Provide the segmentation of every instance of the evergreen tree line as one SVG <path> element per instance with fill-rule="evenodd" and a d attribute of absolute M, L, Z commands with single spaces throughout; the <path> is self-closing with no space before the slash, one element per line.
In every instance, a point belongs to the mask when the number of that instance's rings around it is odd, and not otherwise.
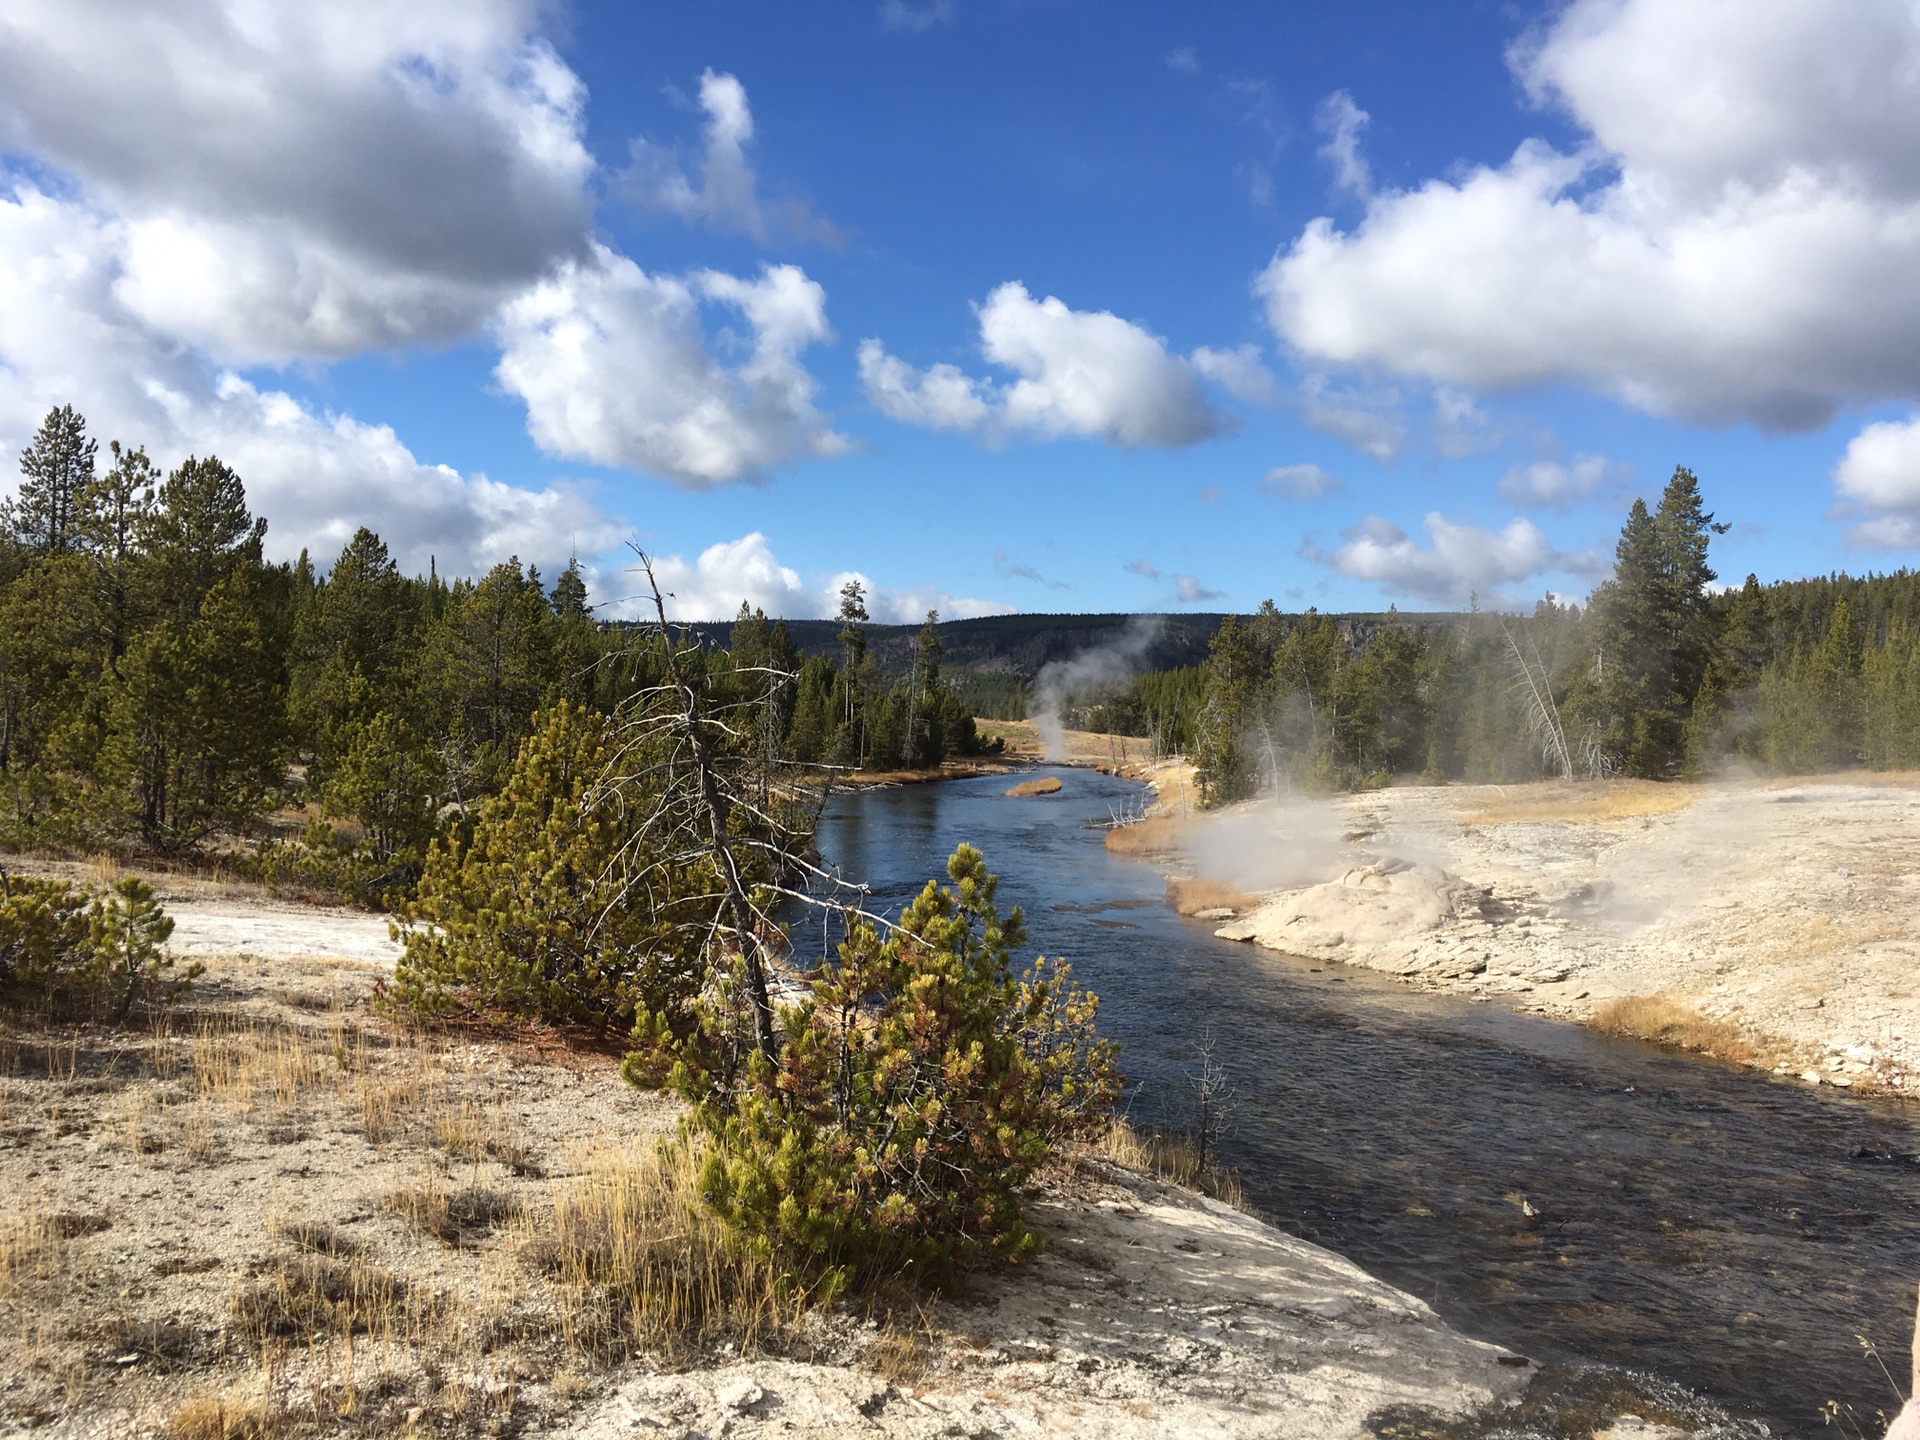
<path fill-rule="evenodd" d="M 1347 788 L 1383 784 L 1399 776 L 1496 782 L 1617 775 L 1657 778 L 1707 775 L 1730 763 L 1785 772 L 1920 766 L 1920 574 L 1834 576 L 1718 590 L 1707 554 L 1711 538 L 1724 530 L 1703 507 L 1696 477 L 1681 467 L 1653 509 L 1636 499 L 1616 546 L 1614 571 L 1583 608 L 1544 600 L 1525 618 L 1475 612 L 1462 620 L 1422 623 L 1392 613 L 1362 641 L 1330 615 L 1282 616 L 1269 600 L 1253 617 L 1228 619 L 1213 641 L 1188 726 L 1203 797 L 1219 805 L 1267 790 Z"/>
<path fill-rule="evenodd" d="M 22 456 L 19 492 L 0 509 L 0 845 L 141 847 L 162 853 L 243 849 L 277 829 L 267 819 L 291 806 L 306 810 L 305 832 L 247 850 L 264 869 L 372 898 L 407 893 L 432 842 L 501 788 L 539 713 L 565 703 L 606 713 L 658 676 L 659 655 L 623 628 L 597 622 L 577 563 L 548 585 L 535 567 L 508 559 L 477 579 L 404 576 L 380 536 L 361 527 L 322 577 L 305 551 L 291 564 L 264 559 L 265 520 L 251 514 L 241 477 L 215 457 L 193 457 L 164 474 L 140 448 L 98 447 L 81 416 L 68 405 L 51 412 Z M 883 687 L 863 655 L 864 598 L 855 584 L 843 599 L 843 660 L 800 660 L 783 625 L 743 606 L 729 648 L 702 657 L 707 683 L 770 693 L 761 738 L 780 757 L 887 769 L 928 765 L 976 745 L 971 719 L 940 680 L 936 616 L 929 615 L 909 678 Z M 770 688 L 761 683 L 768 667 L 797 677 Z"/>

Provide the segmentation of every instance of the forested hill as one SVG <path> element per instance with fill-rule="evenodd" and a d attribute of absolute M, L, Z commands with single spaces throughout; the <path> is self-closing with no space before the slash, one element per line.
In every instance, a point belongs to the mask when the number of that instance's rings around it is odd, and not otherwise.
<path fill-rule="evenodd" d="M 1102 651 L 1125 652 L 1118 670 L 1141 675 L 1192 670 L 1203 664 L 1227 614 L 1191 613 L 1019 614 L 944 621 L 937 626 L 942 671 L 949 685 L 977 715 L 1019 719 L 1028 713 L 1028 696 L 1045 667 Z M 891 680 L 908 675 L 913 665 L 920 625 L 865 624 L 866 654 L 879 675 Z M 800 655 L 836 659 L 841 653 L 841 620 L 786 620 L 782 622 Z M 1383 612 L 1331 616 L 1336 631 L 1352 646 L 1363 647 L 1386 617 Z M 708 647 L 724 650 L 731 642 L 734 621 L 695 622 L 687 627 Z M 1447 624 L 1463 617 L 1450 614 L 1421 614 L 1420 624 Z"/>
<path fill-rule="evenodd" d="M 945 670 L 1006 674 L 1030 682 L 1046 664 L 1068 659 L 1095 647 L 1118 643 L 1138 624 L 1155 627 L 1139 663 L 1146 670 L 1172 669 L 1201 664 L 1224 617 L 1221 613 L 1168 615 L 1088 614 L 1020 614 L 945 621 L 937 626 Z M 908 670 L 921 625 L 867 624 L 868 653 L 885 673 Z M 842 622 L 835 620 L 787 620 L 784 624 L 801 655 L 833 657 L 839 653 Z M 711 646 L 727 646 L 734 621 L 700 622 L 689 627 Z"/>
<path fill-rule="evenodd" d="M 1000 674 L 1030 683 L 1047 664 L 1070 659 L 1096 647 L 1123 645 L 1136 626 L 1152 626 L 1152 634 L 1135 666 L 1146 673 L 1200 665 L 1226 614 L 1189 612 L 1178 614 L 1018 614 L 945 621 L 938 625 L 942 665 L 949 673 Z M 867 624 L 868 651 L 885 673 L 905 672 L 910 666 L 920 625 Z M 783 622 L 802 656 L 835 656 L 839 651 L 840 620 L 788 620 Z M 1362 644 L 1385 615 L 1369 613 L 1333 617 L 1354 643 Z M 689 627 L 707 644 L 723 647 L 729 643 L 733 621 L 698 622 Z M 1421 614 L 1418 621 L 1430 624 L 1459 618 L 1449 615 Z"/>

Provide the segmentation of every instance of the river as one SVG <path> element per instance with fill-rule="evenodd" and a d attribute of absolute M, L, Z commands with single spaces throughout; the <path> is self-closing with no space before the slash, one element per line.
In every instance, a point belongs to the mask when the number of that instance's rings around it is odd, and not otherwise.
<path fill-rule="evenodd" d="M 1001 880 L 1001 904 L 1026 908 L 1030 951 L 1065 957 L 1102 1001 L 1101 1030 L 1121 1041 L 1134 1121 L 1176 1130 L 1191 1124 L 1196 1045 L 1211 1032 L 1237 1095 L 1222 1154 L 1263 1216 L 1427 1300 L 1457 1329 L 1528 1353 L 1546 1367 L 1535 1390 L 1636 1395 L 1725 1433 L 1797 1436 L 1823 1431 L 1827 1403 L 1840 1406 L 1841 1433 L 1878 1435 L 1874 1414 L 1900 1402 L 1860 1337 L 1873 1343 L 1904 1387 L 1920 1250 L 1920 1124 L 1905 1107 L 1819 1092 L 1685 1060 L 1501 1007 L 1412 993 L 1368 972 L 1313 964 L 1223 940 L 1166 908 L 1155 867 L 1107 854 L 1096 823 L 1137 800 L 1141 787 L 1088 771 L 1059 769 L 1061 793 L 1017 800 L 1001 794 L 1017 777 L 991 777 L 837 795 L 822 822 L 821 851 L 846 877 L 870 884 L 876 908 L 895 914 L 961 841 L 977 845 Z M 1571 1434 L 1549 1414 L 1528 1434 Z"/>

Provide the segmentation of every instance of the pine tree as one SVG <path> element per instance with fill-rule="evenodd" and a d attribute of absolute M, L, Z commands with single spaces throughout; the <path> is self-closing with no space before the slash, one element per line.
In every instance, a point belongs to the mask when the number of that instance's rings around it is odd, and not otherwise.
<path fill-rule="evenodd" d="M 864 678 L 867 644 L 864 627 L 870 618 L 864 602 L 864 587 L 857 578 L 843 584 L 837 618 L 842 625 L 837 637 L 842 651 L 840 732 L 835 738 L 833 748 L 835 758 L 843 763 L 864 764 L 866 752 L 865 723 L 861 698 L 865 689 Z"/>
<path fill-rule="evenodd" d="M 250 514 L 241 477 L 211 455 L 205 459 L 190 458 L 169 474 L 157 493 L 155 504 L 142 516 L 141 541 L 153 570 L 158 594 L 179 618 L 191 622 L 212 590 L 233 575 L 260 568 L 267 522 Z"/>
<path fill-rule="evenodd" d="M 591 621 L 591 608 L 588 603 L 588 589 L 577 559 L 573 558 L 555 582 L 551 597 L 551 606 L 555 615 L 563 619 Z"/>
<path fill-rule="evenodd" d="M 285 701 L 279 682 L 280 667 L 263 631 L 259 576 L 244 569 L 218 582 L 204 597 L 193 620 L 169 616 L 134 639 L 107 691 L 108 726 L 101 765 L 113 810 L 155 850 L 174 851 L 196 847 L 217 831 L 243 834 L 284 784 Z"/>
<path fill-rule="evenodd" d="M 9 508 L 7 527 L 29 551 L 44 555 L 63 555 L 78 547 L 82 540 L 79 523 L 85 495 L 94 480 L 97 443 L 86 435 L 85 420 L 67 404 L 50 411 L 18 461 L 23 477 L 16 499 Z"/>
<path fill-rule="evenodd" d="M 1196 779 L 1204 806 L 1215 807 L 1254 795 L 1258 785 L 1256 757 L 1248 752 L 1249 729 L 1256 723 L 1257 706 L 1268 676 L 1268 658 L 1252 629 L 1229 615 L 1210 642 L 1196 756 Z"/>
<path fill-rule="evenodd" d="M 1594 594 L 1595 651 L 1593 667 L 1572 695 L 1574 713 L 1589 724 L 1603 752 L 1627 774 L 1648 777 L 1669 775 L 1686 757 L 1689 714 L 1713 654 L 1714 626 L 1707 588 L 1716 577 L 1705 561 L 1711 535 L 1723 530 L 1703 508 L 1696 476 L 1679 466 L 1666 487 L 1656 514 L 1636 498 L 1617 546 L 1615 575 Z"/>
<path fill-rule="evenodd" d="M 83 492 L 76 529 L 95 569 L 105 630 L 101 640 L 109 667 L 115 667 L 153 598 L 136 596 L 142 534 L 160 476 L 142 447 L 125 451 L 118 440 L 111 442 L 112 467 Z"/>

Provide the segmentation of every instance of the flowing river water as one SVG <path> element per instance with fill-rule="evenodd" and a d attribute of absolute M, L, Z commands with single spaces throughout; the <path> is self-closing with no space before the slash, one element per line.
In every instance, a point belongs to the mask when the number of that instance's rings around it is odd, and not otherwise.
<path fill-rule="evenodd" d="M 1564 1394 L 1567 1410 L 1621 1393 L 1726 1434 L 1877 1434 L 1899 1399 L 1860 1337 L 1874 1344 L 1904 1388 L 1920 1246 L 1920 1120 L 1905 1109 L 1695 1063 L 1499 1007 L 1418 994 L 1363 970 L 1318 965 L 1223 940 L 1166 908 L 1156 868 L 1106 853 L 1097 823 L 1138 799 L 1140 786 L 1087 771 L 1060 769 L 1063 791 L 1045 798 L 1005 798 L 1012 776 L 840 794 L 822 821 L 821 852 L 847 877 L 871 885 L 876 908 L 895 914 L 963 840 L 980 848 L 1001 880 L 1000 903 L 1026 908 L 1030 952 L 1064 956 L 1102 1000 L 1101 1029 L 1121 1042 L 1135 1122 L 1177 1131 L 1192 1124 L 1196 1045 L 1211 1032 L 1237 1095 L 1222 1153 L 1262 1215 L 1426 1299 L 1457 1329 L 1525 1352 L 1545 1367 L 1535 1392 Z M 1575 1433 L 1548 1407 L 1533 1434 Z"/>

